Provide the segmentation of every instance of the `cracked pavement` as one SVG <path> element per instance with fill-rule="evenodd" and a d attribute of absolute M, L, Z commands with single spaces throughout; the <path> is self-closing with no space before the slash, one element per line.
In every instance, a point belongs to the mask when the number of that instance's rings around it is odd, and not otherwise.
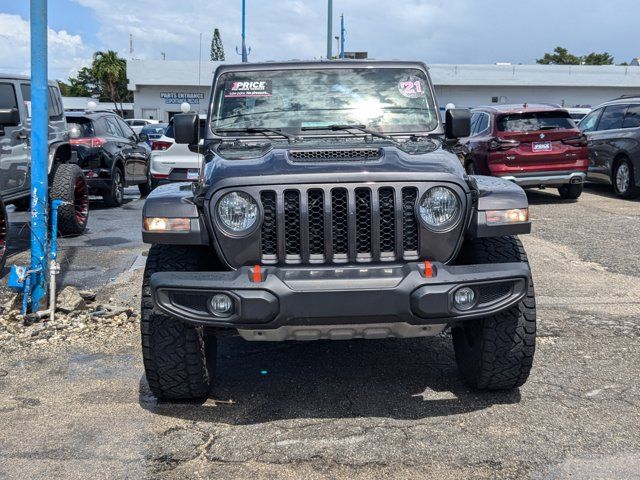
<path fill-rule="evenodd" d="M 523 238 L 533 269 L 537 293 L 539 334 L 534 368 L 528 383 L 518 391 L 498 393 L 471 392 L 458 377 L 449 335 L 427 339 L 267 344 L 248 343 L 238 338 L 224 338 L 219 353 L 216 384 L 211 397 L 203 404 L 158 404 L 150 393 L 144 379 L 137 335 L 123 334 L 106 343 L 87 341 L 55 349 L 0 355 L 0 478 L 252 478 L 256 479 L 319 478 L 503 478 L 524 479 L 640 478 L 640 271 L 640 202 L 615 199 L 606 187 L 591 186 L 577 203 L 561 202 L 555 192 L 529 192 L 534 233 Z M 113 296 L 132 301 L 131 292 L 139 288 L 141 271 L 127 272 L 109 286 Z M 131 229 L 127 220 L 113 226 L 112 237 L 127 236 L 117 229 Z M 140 204 L 125 214 L 139 217 Z"/>

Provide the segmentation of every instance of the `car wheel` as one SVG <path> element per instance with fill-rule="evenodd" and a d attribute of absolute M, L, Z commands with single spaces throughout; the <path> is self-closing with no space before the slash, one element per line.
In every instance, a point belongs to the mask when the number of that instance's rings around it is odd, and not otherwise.
<path fill-rule="evenodd" d="M 465 168 L 467 174 L 470 175 L 478 175 L 477 168 L 474 162 L 468 162 Z"/>
<path fill-rule="evenodd" d="M 146 197 L 150 194 L 154 187 L 153 188 L 153 183 L 150 175 L 148 171 L 147 173 L 146 182 L 138 185 L 139 191 L 142 198 Z"/>
<path fill-rule="evenodd" d="M 141 332 L 143 359 L 147 381 L 153 394 L 161 400 L 193 400 L 205 398 L 209 393 L 215 371 L 217 341 L 215 336 L 205 336 L 203 328 L 191 325 L 161 313 L 155 309 L 150 284 L 150 279 L 153 273 L 164 271 L 197 271 L 201 269 L 207 253 L 192 247 L 159 245 L 153 245 L 150 250 L 147 259 L 143 280 L 141 314 Z"/>
<path fill-rule="evenodd" d="M 88 220 L 89 212 L 89 198 L 87 182 L 83 173 L 79 166 L 72 164 L 61 164 L 55 170 L 50 191 L 50 200 L 61 200 L 66 203 L 59 206 L 58 211 L 58 233 L 63 236 L 80 235 L 85 231 Z"/>
<path fill-rule="evenodd" d="M 640 195 L 640 189 L 635 184 L 635 173 L 631 162 L 627 159 L 623 157 L 616 165 L 613 174 L 612 182 L 615 194 L 623 198 L 634 198 Z"/>
<path fill-rule="evenodd" d="M 0 276 L 2 274 L 6 260 L 7 248 L 7 244 L 9 229 L 9 224 L 8 217 L 4 203 L 0 196 Z"/>
<path fill-rule="evenodd" d="M 583 191 L 583 184 L 582 183 L 578 184 L 566 184 L 559 187 L 558 189 L 561 199 L 576 199 L 580 197 Z"/>
<path fill-rule="evenodd" d="M 123 204 L 124 196 L 124 177 L 121 170 L 119 168 L 115 168 L 112 175 L 110 191 L 103 193 L 103 198 L 108 207 L 118 207 Z"/>
<path fill-rule="evenodd" d="M 528 377 L 532 366 L 535 348 L 536 328 L 536 313 L 534 287 L 530 276 L 528 292 L 525 297 L 515 306 L 498 314 L 478 320 L 463 321 L 452 329 L 453 344 L 457 363 L 464 380 L 473 388 L 481 390 L 499 390 L 516 388 L 524 384 Z M 464 264 L 481 264 L 515 262 L 527 262 L 526 254 L 522 245 L 516 237 L 476 238 L 463 246 Z"/>

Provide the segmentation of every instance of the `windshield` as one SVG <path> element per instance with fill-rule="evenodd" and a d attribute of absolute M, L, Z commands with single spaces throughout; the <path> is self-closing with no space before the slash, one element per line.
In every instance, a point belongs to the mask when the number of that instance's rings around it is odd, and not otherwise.
<path fill-rule="evenodd" d="M 532 112 L 517 114 L 511 114 L 503 116 L 498 119 L 497 126 L 498 131 L 505 132 L 521 132 L 557 129 L 574 129 L 575 125 L 572 120 L 568 112 L 558 111 L 551 111 L 547 112 Z"/>
<path fill-rule="evenodd" d="M 215 130 L 265 128 L 293 131 L 320 129 L 333 125 L 359 125 L 381 133 L 429 132 L 438 126 L 434 103 L 425 73 L 417 69 L 395 68 L 362 68 L 334 69 L 321 69 L 240 72 L 232 72 L 221 75 L 217 82 L 211 128 Z M 219 132 L 223 135 L 231 132 Z"/>

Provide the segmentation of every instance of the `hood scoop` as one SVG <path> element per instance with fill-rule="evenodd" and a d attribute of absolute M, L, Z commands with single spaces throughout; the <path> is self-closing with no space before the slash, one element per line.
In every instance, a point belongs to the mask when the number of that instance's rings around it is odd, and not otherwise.
<path fill-rule="evenodd" d="M 382 150 L 378 148 L 349 148 L 347 149 L 303 149 L 289 150 L 288 154 L 289 161 L 293 163 L 332 163 L 355 162 L 371 162 L 380 160 L 382 156 Z"/>

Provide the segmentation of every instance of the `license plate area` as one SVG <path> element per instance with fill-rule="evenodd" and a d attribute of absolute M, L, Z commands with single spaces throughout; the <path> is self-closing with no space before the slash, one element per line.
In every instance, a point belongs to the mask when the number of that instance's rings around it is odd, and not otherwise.
<path fill-rule="evenodd" d="M 548 152 L 552 151 L 552 147 L 551 142 L 534 142 L 532 145 L 532 151 L 535 152 Z"/>

